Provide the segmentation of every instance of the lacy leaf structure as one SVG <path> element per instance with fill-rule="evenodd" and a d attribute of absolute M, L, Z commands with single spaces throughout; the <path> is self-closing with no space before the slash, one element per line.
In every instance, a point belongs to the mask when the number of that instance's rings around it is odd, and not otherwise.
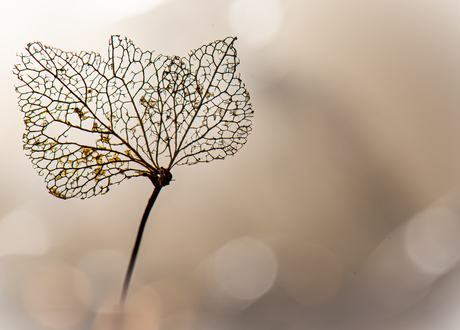
<path fill-rule="evenodd" d="M 85 198 L 108 192 L 110 186 L 131 177 L 148 176 L 155 185 L 163 186 L 169 183 L 171 168 L 175 165 L 192 164 L 210 161 L 232 155 L 244 145 L 251 130 L 251 118 L 253 114 L 248 92 L 236 71 L 238 61 L 234 44 L 236 38 L 230 37 L 210 43 L 190 52 L 187 57 L 161 55 L 151 51 L 143 51 L 134 45 L 132 41 L 118 36 L 111 36 L 106 61 L 96 52 L 67 52 L 35 42 L 28 44 L 14 71 L 21 83 L 15 88 L 19 94 L 19 105 L 23 111 L 26 130 L 24 137 L 24 149 L 40 175 L 44 175 L 49 193 L 64 199 L 74 197 Z"/>

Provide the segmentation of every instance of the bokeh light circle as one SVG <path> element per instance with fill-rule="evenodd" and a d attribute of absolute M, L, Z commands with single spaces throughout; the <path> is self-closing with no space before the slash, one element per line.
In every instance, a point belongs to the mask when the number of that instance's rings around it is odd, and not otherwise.
<path fill-rule="evenodd" d="M 276 277 L 278 265 L 276 257 L 270 247 L 261 241 L 248 237 L 244 237 L 233 240 L 229 242 L 219 250 L 216 256 L 214 265 L 215 279 L 220 289 L 230 296 L 234 298 L 248 301 L 256 299 L 266 293 L 272 286 Z"/>
<path fill-rule="evenodd" d="M 422 270 L 429 273 L 440 274 L 447 270 L 460 260 L 460 217 L 454 212 L 447 208 L 437 207 L 428 210 L 415 216 L 409 223 L 405 233 L 406 252 L 411 260 Z"/>

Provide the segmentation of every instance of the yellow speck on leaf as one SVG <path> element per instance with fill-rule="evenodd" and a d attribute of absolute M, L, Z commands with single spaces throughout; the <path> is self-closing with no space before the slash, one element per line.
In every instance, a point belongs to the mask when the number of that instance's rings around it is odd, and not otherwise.
<path fill-rule="evenodd" d="M 49 193 L 56 197 L 63 199 L 67 199 L 67 197 L 62 193 L 58 191 L 56 187 L 51 187 L 53 188 L 49 188 Z"/>
<path fill-rule="evenodd" d="M 104 134 L 101 134 L 101 142 L 105 143 L 109 143 L 109 136 Z"/>

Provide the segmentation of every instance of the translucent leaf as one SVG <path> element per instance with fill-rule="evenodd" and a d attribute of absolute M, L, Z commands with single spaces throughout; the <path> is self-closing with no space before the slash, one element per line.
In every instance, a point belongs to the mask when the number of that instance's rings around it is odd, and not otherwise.
<path fill-rule="evenodd" d="M 109 43 L 108 60 L 93 52 L 67 52 L 35 42 L 27 45 L 25 53 L 19 56 L 21 61 L 13 70 L 22 83 L 15 88 L 19 94 L 19 104 L 23 112 L 26 129 L 24 136 L 24 149 L 39 173 L 44 176 L 49 192 L 60 198 L 80 197 L 85 198 L 107 192 L 111 185 L 136 176 L 147 176 L 156 184 L 166 185 L 169 181 L 158 183 L 160 172 L 169 174 L 173 165 L 192 164 L 210 161 L 232 155 L 244 145 L 251 130 L 252 111 L 248 93 L 236 71 L 238 63 L 234 46 L 235 38 L 230 37 L 210 43 L 190 52 L 188 57 L 168 56 L 140 50 L 129 39 L 112 36 Z"/>

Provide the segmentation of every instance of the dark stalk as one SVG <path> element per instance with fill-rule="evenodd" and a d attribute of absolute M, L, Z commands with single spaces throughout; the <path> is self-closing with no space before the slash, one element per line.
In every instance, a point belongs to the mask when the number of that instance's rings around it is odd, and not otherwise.
<path fill-rule="evenodd" d="M 120 302 L 121 308 L 123 308 L 126 298 L 130 282 L 135 264 L 142 237 L 146 223 L 148 219 L 150 211 L 153 206 L 158 195 L 163 185 L 156 185 L 146 207 L 139 227 L 138 232 L 129 263 L 125 277 L 121 297 Z"/>

